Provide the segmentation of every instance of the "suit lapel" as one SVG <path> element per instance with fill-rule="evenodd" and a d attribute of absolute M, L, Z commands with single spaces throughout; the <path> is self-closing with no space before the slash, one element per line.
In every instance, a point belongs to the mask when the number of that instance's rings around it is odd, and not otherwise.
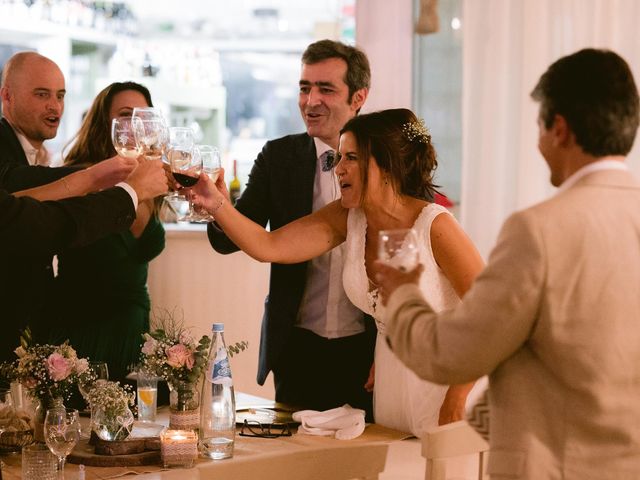
<path fill-rule="evenodd" d="M 313 139 L 306 134 L 300 136 L 295 145 L 293 154 L 290 159 L 290 166 L 292 170 L 290 177 L 293 181 L 290 194 L 293 201 L 291 207 L 296 216 L 304 216 L 312 212 L 314 181 L 317 160 L 315 146 Z"/>
<path fill-rule="evenodd" d="M 0 120 L 0 145 L 6 149 L 0 157 L 7 162 L 16 163 L 27 166 L 29 165 L 26 155 L 13 129 L 5 118 L 3 116 Z"/>

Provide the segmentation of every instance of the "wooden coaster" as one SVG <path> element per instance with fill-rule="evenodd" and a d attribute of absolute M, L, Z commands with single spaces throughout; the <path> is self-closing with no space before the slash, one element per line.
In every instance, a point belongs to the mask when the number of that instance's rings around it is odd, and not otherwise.
<path fill-rule="evenodd" d="M 161 458 L 158 439 L 151 439 L 158 445 L 156 449 L 152 450 L 146 449 L 142 452 L 122 454 L 111 454 L 107 455 L 95 453 L 95 446 L 89 445 L 88 440 L 80 440 L 67 459 L 68 463 L 79 464 L 83 464 L 89 466 L 105 467 L 126 466 L 136 466 L 160 464 Z M 134 439 L 136 440 L 117 442 L 103 442 L 106 443 L 113 443 L 114 448 L 118 444 L 135 443 L 142 441 L 146 448 L 145 442 L 150 439 Z M 136 448 L 140 448 L 138 443 Z M 111 451 L 119 451 L 117 449 Z"/>

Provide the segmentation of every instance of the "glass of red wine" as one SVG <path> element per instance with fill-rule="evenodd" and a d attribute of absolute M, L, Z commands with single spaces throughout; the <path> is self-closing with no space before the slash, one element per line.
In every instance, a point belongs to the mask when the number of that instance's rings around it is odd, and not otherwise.
<path fill-rule="evenodd" d="M 193 132 L 190 128 L 178 127 L 172 127 L 170 130 L 170 141 L 168 151 L 168 157 L 172 175 L 176 181 L 183 187 L 188 188 L 194 186 L 198 181 L 202 168 L 202 157 L 194 152 L 194 137 Z M 191 221 L 198 218 L 194 211 L 192 202 L 190 200 L 189 205 L 189 212 L 183 220 Z"/>

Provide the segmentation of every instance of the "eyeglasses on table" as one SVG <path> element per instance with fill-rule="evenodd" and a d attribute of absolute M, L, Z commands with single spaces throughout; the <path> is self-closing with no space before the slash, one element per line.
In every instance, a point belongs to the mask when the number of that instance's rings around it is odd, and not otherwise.
<path fill-rule="evenodd" d="M 264 424 L 257 421 L 245 419 L 241 429 L 240 436 L 250 437 L 271 438 L 276 438 L 286 436 L 291 436 L 292 434 L 290 427 L 288 423 L 266 423 Z"/>

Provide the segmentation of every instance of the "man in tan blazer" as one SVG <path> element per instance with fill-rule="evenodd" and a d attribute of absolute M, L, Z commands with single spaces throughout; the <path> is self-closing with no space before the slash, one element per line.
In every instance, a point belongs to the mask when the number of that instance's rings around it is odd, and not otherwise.
<path fill-rule="evenodd" d="M 492 479 L 640 479 L 640 185 L 627 170 L 624 160 L 632 146 L 639 122 L 638 91 L 626 62 L 612 51 L 587 49 L 557 60 L 540 79 L 531 96 L 540 103 L 539 126 L 539 149 L 551 170 L 551 183 L 561 188 L 551 199 L 511 216 L 505 223 L 485 269 L 456 309 L 436 315 L 424 300 L 415 282 L 421 267 L 407 274 L 379 264 L 376 277 L 387 305 L 387 336 L 393 350 L 419 377 L 445 384 L 461 384 L 490 374 L 490 452 L 488 470 Z"/>

